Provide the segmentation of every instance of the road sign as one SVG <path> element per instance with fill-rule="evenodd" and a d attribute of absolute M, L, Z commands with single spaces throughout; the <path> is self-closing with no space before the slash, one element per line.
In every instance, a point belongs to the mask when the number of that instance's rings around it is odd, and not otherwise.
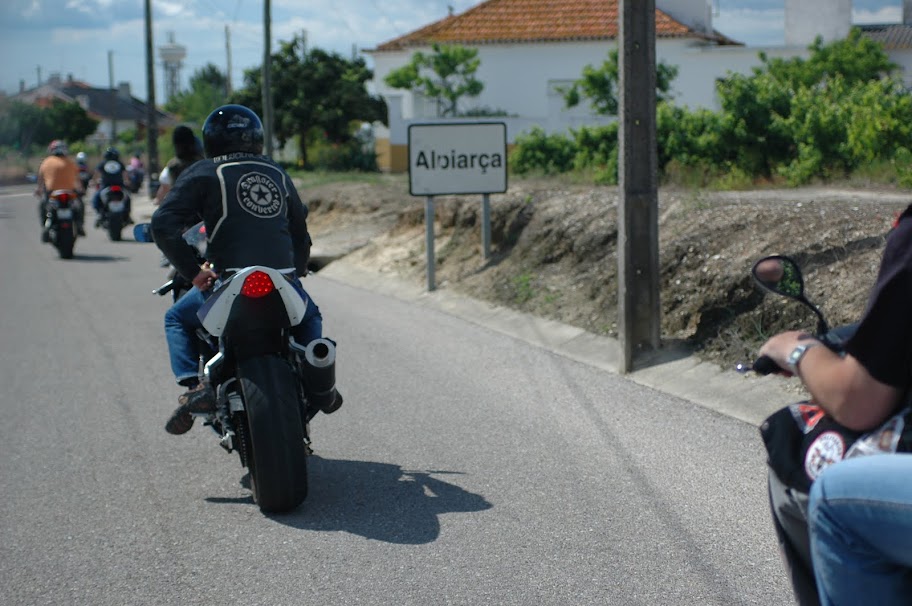
<path fill-rule="evenodd" d="M 449 124 L 413 124 L 408 127 L 409 176 L 410 194 L 428 196 L 455 194 L 478 194 L 505 193 L 507 188 L 506 123 L 453 123 Z"/>

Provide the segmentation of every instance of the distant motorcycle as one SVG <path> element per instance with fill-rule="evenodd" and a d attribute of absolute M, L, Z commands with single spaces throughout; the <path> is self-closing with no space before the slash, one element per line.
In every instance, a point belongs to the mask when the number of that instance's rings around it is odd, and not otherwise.
<path fill-rule="evenodd" d="M 79 195 L 73 190 L 55 190 L 50 193 L 44 207 L 45 216 L 43 238 L 57 248 L 60 258 L 71 260 L 77 235 L 76 215 L 79 211 Z"/>
<path fill-rule="evenodd" d="M 80 181 L 82 185 L 82 191 L 86 192 L 88 191 L 90 180 L 91 182 L 92 173 L 86 165 L 80 164 L 78 167 L 78 176 Z"/>
<path fill-rule="evenodd" d="M 111 241 L 120 241 L 122 237 L 122 230 L 127 221 L 126 204 L 129 195 L 122 186 L 113 185 L 102 189 L 99 194 L 101 201 L 101 212 L 97 218 L 95 225 L 106 230 Z"/>
<path fill-rule="evenodd" d="M 263 266 L 252 266 L 225 273 L 199 314 L 204 329 L 199 330 L 200 379 L 210 384 L 217 395 L 217 410 L 213 413 L 196 414 L 219 436 L 219 445 L 229 452 L 238 452 L 242 466 L 248 467 L 253 498 L 263 512 L 291 511 L 303 502 L 308 493 L 307 460 L 310 454 L 309 421 L 324 407 L 332 404 L 335 382 L 335 343 L 323 337 L 308 344 L 298 344 L 288 330 L 302 321 L 307 302 L 281 271 Z M 171 267 L 168 282 L 152 292 L 161 296 L 170 293 L 175 301 L 193 286 Z M 185 232 L 183 238 L 197 250 L 200 263 L 205 259 L 206 231 L 201 222 Z M 152 242 L 150 224 L 139 224 L 134 227 L 134 238 L 140 242 Z"/>
<path fill-rule="evenodd" d="M 139 192 L 143 182 L 145 174 L 143 168 L 129 166 L 127 167 L 128 179 L 128 187 L 130 192 L 135 194 Z"/>

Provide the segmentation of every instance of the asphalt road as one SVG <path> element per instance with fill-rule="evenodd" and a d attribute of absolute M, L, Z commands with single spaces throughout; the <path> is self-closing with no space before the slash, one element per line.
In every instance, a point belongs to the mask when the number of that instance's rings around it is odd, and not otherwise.
<path fill-rule="evenodd" d="M 314 419 L 309 500 L 291 515 L 263 516 L 251 500 L 238 459 L 222 451 L 210 430 L 199 427 L 178 438 L 162 430 L 179 392 L 169 373 L 161 319 L 169 301 L 150 294 L 164 279 L 154 245 L 109 241 L 100 229 L 77 241 L 75 260 L 61 261 L 52 246 L 40 243 L 35 201 L 27 188 L 3 188 L 0 197 L 0 604 L 204 604 L 537 605 L 554 604 L 783 605 L 791 599 L 779 561 L 766 506 L 764 452 L 755 426 L 443 312 L 318 275 L 303 281 L 323 310 L 325 333 L 339 342 L 338 379 L 346 401 L 339 413 Z"/>

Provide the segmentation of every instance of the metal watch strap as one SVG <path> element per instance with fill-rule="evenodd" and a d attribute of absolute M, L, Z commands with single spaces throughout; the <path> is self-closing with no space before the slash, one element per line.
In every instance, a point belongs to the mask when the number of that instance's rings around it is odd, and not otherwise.
<path fill-rule="evenodd" d="M 810 342 L 808 343 L 800 344 L 793 349 L 788 358 L 787 362 L 790 372 L 794 375 L 798 375 L 798 365 L 801 360 L 809 349 L 821 343 L 817 342 Z"/>

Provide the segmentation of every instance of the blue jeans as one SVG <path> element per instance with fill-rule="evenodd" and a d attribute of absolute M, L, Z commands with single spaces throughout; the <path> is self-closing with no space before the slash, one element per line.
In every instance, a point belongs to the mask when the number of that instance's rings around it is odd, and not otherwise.
<path fill-rule="evenodd" d="M 908 605 L 912 600 L 912 454 L 882 454 L 850 459 L 839 463 L 826 470 L 813 484 L 810 497 L 809 516 L 812 557 L 822 606 L 839 605 L 875 604 L 879 606 Z"/>
<path fill-rule="evenodd" d="M 194 287 L 172 305 L 165 315 L 165 332 L 172 370 L 178 383 L 194 382 L 198 376 L 198 341 L 195 330 L 203 327 L 197 313 L 213 290 L 201 291 Z M 301 323 L 291 329 L 292 335 L 300 344 L 305 345 L 322 336 L 322 317 L 317 306 L 301 285 L 297 278 L 290 283 L 307 298 L 307 307 Z"/>

